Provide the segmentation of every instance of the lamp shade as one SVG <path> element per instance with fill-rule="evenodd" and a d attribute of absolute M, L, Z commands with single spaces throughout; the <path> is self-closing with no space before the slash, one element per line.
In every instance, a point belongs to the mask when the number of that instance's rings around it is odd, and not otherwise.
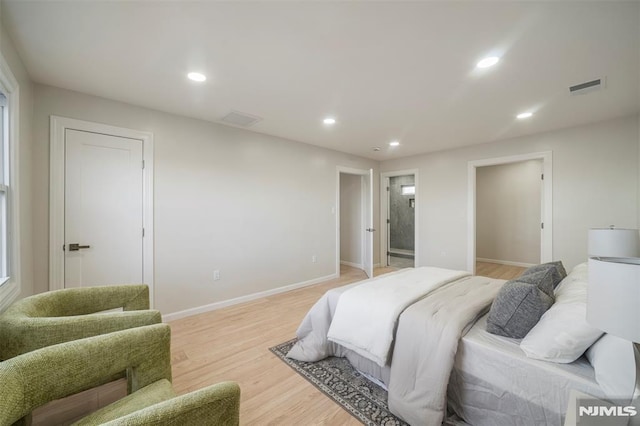
<path fill-rule="evenodd" d="M 600 257 L 640 257 L 640 236 L 637 229 L 626 229 L 610 227 L 612 228 L 590 229 L 588 235 L 588 255 L 591 257 L 595 256 Z"/>
<path fill-rule="evenodd" d="M 640 258 L 620 258 L 598 257 L 589 259 L 588 270 L 588 287 L 587 320 L 593 326 L 611 334 L 633 342 L 640 342 Z"/>

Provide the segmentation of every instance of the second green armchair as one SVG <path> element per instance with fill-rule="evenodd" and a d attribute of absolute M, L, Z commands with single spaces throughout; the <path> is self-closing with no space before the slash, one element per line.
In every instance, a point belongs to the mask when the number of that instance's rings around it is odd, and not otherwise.
<path fill-rule="evenodd" d="M 223 382 L 183 395 L 176 395 L 171 387 L 170 342 L 170 327 L 165 324 L 157 324 L 74 341 L 51 346 L 24 354 L 0 363 L 0 426 L 29 424 L 32 410 L 48 402 L 91 388 L 122 371 L 127 371 L 129 395 L 124 398 L 98 410 L 79 421 L 75 425 L 91 426 L 104 424 L 113 425 L 194 425 L 236 426 L 239 422 L 240 388 L 236 382 Z"/>
<path fill-rule="evenodd" d="M 118 285 L 114 286 L 89 287 L 58 290 L 39 294 L 19 300 L 9 307 L 0 317 L 0 360 L 6 360 L 21 354 L 51 345 L 112 332 L 161 322 L 161 313 L 156 310 L 149 310 L 149 290 L 147 285 Z M 123 308 L 123 312 L 99 313 L 99 312 L 117 308 Z"/>

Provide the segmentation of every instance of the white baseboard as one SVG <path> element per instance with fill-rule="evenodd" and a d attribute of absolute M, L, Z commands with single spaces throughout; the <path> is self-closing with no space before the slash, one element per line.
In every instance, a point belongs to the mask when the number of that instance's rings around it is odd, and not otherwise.
<path fill-rule="evenodd" d="M 481 258 L 477 258 L 476 261 L 479 262 L 492 263 L 505 265 L 510 266 L 527 267 L 531 267 L 537 265 L 535 264 L 526 263 L 520 262 L 516 262 L 500 260 Z"/>
<path fill-rule="evenodd" d="M 163 315 L 163 322 L 168 322 L 198 314 L 216 310 L 238 304 L 243 303 L 277 294 L 309 286 L 333 279 L 337 278 L 338 274 L 329 275 L 281 287 L 247 295 L 210 304 Z"/>
<path fill-rule="evenodd" d="M 344 265 L 360 269 L 363 269 L 363 265 L 361 264 L 357 264 L 352 262 L 342 261 L 341 259 L 340 264 L 343 265 Z"/>

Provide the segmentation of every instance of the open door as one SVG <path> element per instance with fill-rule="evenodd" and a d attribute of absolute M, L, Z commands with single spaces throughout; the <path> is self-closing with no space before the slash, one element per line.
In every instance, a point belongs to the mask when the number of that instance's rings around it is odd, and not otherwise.
<path fill-rule="evenodd" d="M 369 278 L 373 278 L 373 247 L 374 233 L 375 231 L 373 221 L 373 169 L 369 169 L 368 176 L 364 175 L 362 178 L 363 184 L 363 222 L 366 227 L 364 235 L 364 249 L 363 264 L 365 272 Z"/>

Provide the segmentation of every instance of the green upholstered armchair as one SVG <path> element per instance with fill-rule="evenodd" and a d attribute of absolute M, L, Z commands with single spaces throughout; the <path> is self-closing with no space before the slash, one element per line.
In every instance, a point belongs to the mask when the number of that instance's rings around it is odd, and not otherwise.
<path fill-rule="evenodd" d="M 10 306 L 0 317 L 0 360 L 5 360 L 30 351 L 51 345 L 78 339 L 161 322 L 161 315 L 159 311 L 149 309 L 149 290 L 147 285 L 118 285 L 114 286 L 89 287 L 58 290 L 39 294 L 19 300 Z M 97 313 L 115 308 L 124 308 L 123 312 Z"/>
<path fill-rule="evenodd" d="M 29 424 L 31 410 L 48 402 L 74 394 L 93 387 L 121 371 L 128 371 L 129 396 L 90 414 L 74 425 L 186 425 L 239 425 L 239 412 L 240 390 L 235 382 L 224 382 L 177 397 L 171 387 L 170 344 L 170 327 L 165 324 L 156 324 L 73 341 L 43 348 L 0 362 L 0 426 Z"/>

